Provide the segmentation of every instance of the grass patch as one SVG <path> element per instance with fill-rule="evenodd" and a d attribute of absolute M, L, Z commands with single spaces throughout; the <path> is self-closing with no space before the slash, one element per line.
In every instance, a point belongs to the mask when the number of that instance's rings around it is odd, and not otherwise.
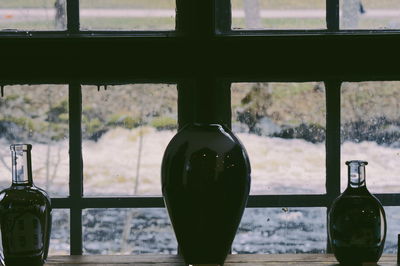
<path fill-rule="evenodd" d="M 156 9 L 175 9 L 175 0 L 80 0 L 80 7 L 83 8 L 133 8 Z M 0 0 L 0 8 L 53 8 L 56 1 L 54 0 Z"/>
<path fill-rule="evenodd" d="M 326 29 L 326 23 L 325 18 L 263 18 L 261 21 L 261 27 L 264 29 Z M 244 18 L 232 18 L 232 29 L 247 29 Z"/>
<path fill-rule="evenodd" d="M 284 9 L 288 10 L 299 9 L 325 9 L 326 4 L 326 0 L 258 0 L 261 9 Z M 399 0 L 363 0 L 362 2 L 365 8 L 372 8 L 391 9 L 399 7 Z M 231 0 L 231 4 L 233 9 L 243 9 L 244 0 Z M 342 4 L 343 0 L 339 2 Z"/>
<path fill-rule="evenodd" d="M 166 17 L 164 18 L 104 18 L 101 17 L 97 18 L 81 18 L 81 29 L 86 30 L 175 30 L 175 18 L 171 17 L 171 18 Z"/>
<path fill-rule="evenodd" d="M 47 20 L 37 20 L 17 21 L 12 21 L 0 22 L 0 30 L 22 30 L 30 31 L 28 30 L 37 31 L 41 30 L 45 31 L 49 30 L 50 31 L 57 30 L 55 24 L 54 18 L 50 18 Z"/>

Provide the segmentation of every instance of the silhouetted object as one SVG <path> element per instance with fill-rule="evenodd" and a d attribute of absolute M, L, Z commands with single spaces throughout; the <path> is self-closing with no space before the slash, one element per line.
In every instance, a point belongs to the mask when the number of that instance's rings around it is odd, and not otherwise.
<path fill-rule="evenodd" d="M 362 3 L 360 2 L 359 6 L 359 10 L 361 14 L 367 13 L 366 12 L 364 8 Z"/>
<path fill-rule="evenodd" d="M 180 250 L 187 264 L 218 264 L 222 265 L 230 249 L 242 216 L 250 190 L 250 166 L 247 154 L 240 142 L 228 128 L 217 124 L 192 124 L 185 127 L 171 140 L 165 152 L 162 164 L 162 189 L 166 206 L 173 226 Z"/>
<path fill-rule="evenodd" d="M 397 250 L 397 264 L 400 264 L 400 234 L 398 234 Z"/>
<path fill-rule="evenodd" d="M 333 202 L 329 215 L 329 238 L 332 249 L 336 258 L 340 263 L 352 265 L 356 265 L 365 262 L 377 262 L 382 253 L 386 236 L 386 221 L 384 209 L 376 197 L 370 194 L 366 187 L 365 176 L 365 165 L 368 163 L 364 161 L 348 161 L 348 186 L 346 190 Z"/>
<path fill-rule="evenodd" d="M 47 258 L 51 227 L 51 209 L 50 200 L 46 192 L 34 186 L 32 179 L 31 160 L 31 145 L 26 144 L 11 145 L 12 163 L 12 186 L 0 192 L 0 215 L 3 255 L 7 266 L 19 265 L 17 266 L 27 265 L 31 266 L 42 265 Z"/>

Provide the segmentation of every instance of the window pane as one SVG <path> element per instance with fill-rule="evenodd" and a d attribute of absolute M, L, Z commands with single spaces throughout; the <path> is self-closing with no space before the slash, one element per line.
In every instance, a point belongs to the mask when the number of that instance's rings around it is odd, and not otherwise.
<path fill-rule="evenodd" d="M 0 30 L 66 30 L 66 4 L 65 0 L 43 0 L 39 1 L 29 0 L 0 0 Z"/>
<path fill-rule="evenodd" d="M 400 82 L 362 82 L 360 83 L 343 83 L 341 89 L 341 140 L 342 144 L 341 151 L 341 186 L 342 190 L 346 188 L 347 184 L 347 167 L 344 161 L 353 160 L 365 160 L 369 163 L 366 167 L 366 178 L 367 186 L 371 192 L 377 193 L 398 192 L 400 187 L 398 168 L 399 163 L 400 145 L 399 139 L 400 135 L 400 124 L 399 120 L 400 112 Z"/>
<path fill-rule="evenodd" d="M 249 208 L 246 209 L 237 233 L 232 248 L 234 253 L 265 253 L 269 254 L 274 253 L 326 253 L 327 238 L 326 215 L 326 208 Z"/>
<path fill-rule="evenodd" d="M 170 140 L 176 134 L 177 124 L 177 90 L 175 85 L 151 84 L 134 84 L 136 85 L 113 86 L 101 87 L 99 92 L 97 86 L 84 86 L 82 90 L 83 102 L 83 112 L 82 116 L 83 138 L 84 188 L 85 195 L 161 195 L 161 164 L 164 151 Z"/>
<path fill-rule="evenodd" d="M 61 209 L 52 209 L 52 226 L 50 244 L 49 251 L 49 255 L 70 255 L 70 217 L 69 210 Z"/>
<path fill-rule="evenodd" d="M 232 83 L 232 128 L 244 145 L 249 155 L 252 169 L 252 181 L 251 194 L 280 194 L 325 193 L 325 96 L 323 83 L 308 83 Z"/>
<path fill-rule="evenodd" d="M 378 0 L 380 1 L 372 0 L 340 0 L 341 22 L 341 28 L 344 29 L 400 29 L 400 2 L 395 0 Z"/>
<path fill-rule="evenodd" d="M 398 221 L 399 221 L 400 217 L 400 207 L 391 207 L 385 206 L 384 208 L 385 210 L 387 222 L 387 234 L 384 249 L 384 253 L 390 253 L 394 254 L 397 253 L 398 235 L 400 231 L 400 225 Z"/>
<path fill-rule="evenodd" d="M 177 244 L 173 230 L 171 226 L 166 209 L 88 209 L 83 211 L 83 220 L 84 248 L 83 252 L 86 254 L 143 254 L 148 253 L 173 254 L 177 254 Z"/>
<path fill-rule="evenodd" d="M 69 181 L 69 161 L 68 146 L 69 130 L 68 123 L 69 119 L 68 104 L 68 87 L 61 85 L 43 85 L 27 86 L 4 86 L 4 97 L 0 97 L 0 176 L 2 176 L 0 183 L 3 188 L 8 187 L 11 183 L 11 158 L 9 146 L 13 143 L 29 143 L 33 145 L 32 152 L 32 167 L 34 183 L 39 187 L 47 191 L 52 197 L 68 195 Z"/>
<path fill-rule="evenodd" d="M 175 0 L 80 0 L 80 15 L 81 19 L 80 24 L 83 30 L 175 30 Z"/>
<path fill-rule="evenodd" d="M 231 0 L 232 12 L 232 28 L 237 30 L 240 29 L 326 29 L 326 20 L 325 22 L 326 7 L 325 0 L 299 0 L 295 1 L 289 0 Z"/>

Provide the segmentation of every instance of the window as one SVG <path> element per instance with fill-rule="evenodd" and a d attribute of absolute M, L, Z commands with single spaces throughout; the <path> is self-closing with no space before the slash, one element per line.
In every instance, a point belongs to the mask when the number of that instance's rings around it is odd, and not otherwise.
<path fill-rule="evenodd" d="M 368 180 L 371 189 L 385 206 L 389 222 L 386 252 L 396 252 L 395 223 L 396 211 L 400 203 L 400 196 L 392 169 L 398 160 L 398 96 L 400 75 L 395 66 L 400 58 L 398 51 L 400 39 L 394 1 L 380 1 L 378 6 L 365 0 L 355 10 L 338 0 L 299 1 L 295 7 L 293 1 L 207 0 L 147 1 L 91 1 L 87 0 L 45 1 L 37 7 L 27 0 L 0 3 L 0 48 L 2 52 L 0 68 L 1 107 L 1 137 L 2 155 L 6 156 L 8 143 L 19 134 L 22 140 L 41 142 L 33 147 L 36 168 L 49 161 L 49 167 L 37 170 L 45 176 L 42 185 L 50 190 L 55 216 L 52 238 L 53 254 L 99 254 L 98 244 L 107 253 L 175 253 L 176 245 L 158 188 L 146 186 L 156 180 L 158 172 L 141 167 L 137 175 L 138 153 L 146 154 L 146 136 L 165 134 L 164 140 L 170 138 L 177 127 L 192 122 L 195 112 L 202 112 L 233 128 L 249 151 L 254 170 L 254 186 L 232 250 L 237 253 L 302 252 L 329 252 L 326 243 L 326 213 L 333 199 L 339 195 L 345 181 L 341 179 L 342 160 L 378 148 L 386 157 L 370 157 Z M 277 143 L 291 153 L 291 163 L 283 164 L 258 157 L 272 152 L 283 152 L 276 147 Z M 97 155 L 112 155 L 120 150 L 126 162 L 100 160 Z M 259 13 L 262 24 L 246 24 L 246 12 Z M 116 218 L 123 220 L 115 230 L 119 243 L 112 243 L 110 223 Z M 305 172 L 312 177 L 313 186 L 306 186 L 294 176 Z M 144 18 L 131 16 L 139 9 L 158 11 Z M 112 133 L 117 131 L 133 144 L 124 145 Z M 104 9 L 103 16 L 90 17 L 90 9 Z M 112 17 L 113 11 L 130 10 L 128 15 Z M 194 110 L 195 102 L 205 103 L 209 108 Z M 258 3 L 259 9 L 244 10 L 244 5 Z M 257 147 L 257 142 L 272 146 L 275 151 Z M 386 172 L 385 178 L 377 176 L 383 168 Z M 8 134 L 9 124 L 18 130 Z M 362 131 L 357 135 L 352 134 L 357 126 Z M 144 107 L 133 110 L 129 103 Z M 393 183 L 387 187 L 381 184 L 382 180 Z M 152 170 L 159 166 L 146 161 Z M 138 228 L 142 228 L 146 234 L 138 235 Z M 33 9 L 42 12 L 39 19 Z M 280 171 L 265 173 L 274 167 Z M 140 249 L 141 243 L 148 243 L 145 249 Z M 2 176 L 7 176 L 7 171 L 2 167 Z M 21 106 L 32 108 L 28 113 Z M 150 219 L 155 223 L 138 222 Z M 300 232 L 289 238 L 292 231 Z M 107 191 L 110 184 L 118 184 Z M 273 235 L 270 228 L 278 229 Z"/>

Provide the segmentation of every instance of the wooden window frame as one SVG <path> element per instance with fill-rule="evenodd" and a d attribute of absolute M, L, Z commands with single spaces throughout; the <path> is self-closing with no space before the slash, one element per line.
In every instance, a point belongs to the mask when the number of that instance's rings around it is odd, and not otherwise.
<path fill-rule="evenodd" d="M 193 121 L 198 113 L 206 112 L 209 117 L 227 125 L 231 126 L 230 83 L 246 81 L 291 82 L 324 81 L 326 88 L 326 193 L 314 195 L 250 195 L 247 207 L 329 207 L 334 199 L 340 194 L 340 84 L 346 81 L 361 81 L 400 80 L 400 71 L 394 67 L 400 60 L 400 30 L 339 30 L 339 0 L 326 0 L 327 30 L 279 30 L 235 31 L 231 30 L 230 0 L 177 0 L 176 31 L 84 31 L 79 29 L 79 0 L 67 0 L 67 31 L 32 31 L 0 32 L 0 86 L 15 84 L 69 84 L 70 174 L 70 196 L 63 198 L 52 198 L 53 208 L 70 209 L 70 255 L 81 255 L 83 250 L 82 227 L 82 210 L 86 208 L 163 208 L 164 204 L 161 196 L 151 197 L 144 196 L 126 197 L 86 197 L 83 193 L 82 130 L 81 125 L 82 101 L 81 86 L 87 84 L 108 85 L 144 82 L 176 83 L 178 87 L 178 122 L 180 127 Z M 400 193 L 376 194 L 384 206 L 400 206 Z M 205 99 L 197 96 L 205 94 L 210 96 Z M 205 104 L 209 105 L 205 110 L 200 107 Z"/>

